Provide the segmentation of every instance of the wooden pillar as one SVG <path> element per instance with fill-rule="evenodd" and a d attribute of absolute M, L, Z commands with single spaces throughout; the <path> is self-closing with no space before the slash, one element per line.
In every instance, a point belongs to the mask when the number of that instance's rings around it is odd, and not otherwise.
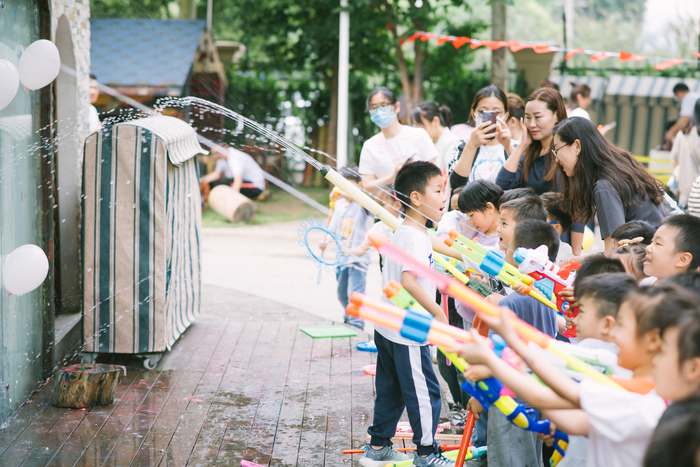
<path fill-rule="evenodd" d="M 491 82 L 500 88 L 505 92 L 508 92 L 508 76 L 507 55 L 508 47 L 502 47 L 492 51 L 492 59 Z M 507 28 L 507 13 L 505 0 L 493 0 L 492 5 L 492 39 L 496 41 L 505 41 Z"/>

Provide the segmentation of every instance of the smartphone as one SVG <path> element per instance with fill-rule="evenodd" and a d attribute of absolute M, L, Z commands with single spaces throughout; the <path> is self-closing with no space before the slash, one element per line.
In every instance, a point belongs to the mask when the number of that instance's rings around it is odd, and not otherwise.
<path fill-rule="evenodd" d="M 496 120 L 498 112 L 494 111 L 485 110 L 483 111 L 482 112 L 482 121 L 485 122 L 489 121 L 492 124 L 496 124 L 498 120 Z M 496 132 L 496 131 L 495 127 L 494 129 L 487 132 L 487 134 L 491 134 Z"/>

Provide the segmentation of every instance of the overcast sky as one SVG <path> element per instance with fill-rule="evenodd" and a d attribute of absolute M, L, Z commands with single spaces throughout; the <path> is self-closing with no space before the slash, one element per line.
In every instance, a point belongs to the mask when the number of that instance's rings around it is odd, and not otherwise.
<path fill-rule="evenodd" d="M 653 36 L 657 36 L 665 32 L 669 24 L 680 22 L 684 18 L 695 18 L 696 24 L 700 19 L 700 0 L 647 0 L 646 5 L 645 18 L 645 22 L 642 33 L 646 38 Z M 662 42 L 658 46 L 663 47 L 669 45 Z"/>

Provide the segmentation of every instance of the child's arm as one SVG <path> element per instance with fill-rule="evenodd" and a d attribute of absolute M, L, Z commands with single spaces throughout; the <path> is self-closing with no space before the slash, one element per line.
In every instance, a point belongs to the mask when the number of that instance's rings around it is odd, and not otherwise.
<path fill-rule="evenodd" d="M 428 294 L 417 281 L 416 275 L 409 271 L 403 271 L 401 282 L 403 286 L 415 299 L 418 303 L 422 306 L 438 320 L 446 324 L 449 324 L 443 311 L 439 305 L 434 301 L 435 297 L 430 297 Z"/>
<path fill-rule="evenodd" d="M 371 245 L 367 237 L 363 241 L 359 246 L 351 248 L 343 248 L 343 254 L 347 256 L 353 255 L 360 257 L 365 255 L 370 249 Z"/>
<path fill-rule="evenodd" d="M 566 374 L 537 354 L 531 349 L 520 339 L 512 325 L 513 313 L 509 310 L 503 308 L 500 317 L 494 317 L 484 314 L 480 317 L 490 328 L 502 336 L 513 350 L 520 355 L 520 356 L 534 373 L 548 386 L 561 397 L 573 403 L 573 408 L 580 408 L 579 389 L 579 384 L 573 380 Z"/>
<path fill-rule="evenodd" d="M 493 375 L 524 400 L 531 405 L 538 408 L 565 409 L 576 408 L 573 404 L 559 396 L 549 388 L 543 386 L 531 377 L 515 369 L 496 355 L 491 349 L 488 339 L 481 336 L 476 332 L 472 330 L 473 341 L 457 349 L 457 354 L 472 364 L 484 364 L 491 368 Z"/>
<path fill-rule="evenodd" d="M 556 317 L 558 331 L 561 335 L 562 334 L 567 330 L 567 319 L 557 314 Z"/>
<path fill-rule="evenodd" d="M 570 435 L 587 436 L 589 432 L 589 428 L 588 417 L 585 411 L 581 409 L 548 409 L 542 410 L 542 414 L 552 422 L 562 431 Z"/>

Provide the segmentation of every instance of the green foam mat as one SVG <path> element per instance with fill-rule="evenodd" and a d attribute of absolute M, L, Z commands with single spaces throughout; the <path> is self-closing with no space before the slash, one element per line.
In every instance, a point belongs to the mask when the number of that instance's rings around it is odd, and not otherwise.
<path fill-rule="evenodd" d="M 313 338 L 345 337 L 352 337 L 357 335 L 356 332 L 344 326 L 307 326 L 305 327 L 301 327 L 300 330 Z"/>

